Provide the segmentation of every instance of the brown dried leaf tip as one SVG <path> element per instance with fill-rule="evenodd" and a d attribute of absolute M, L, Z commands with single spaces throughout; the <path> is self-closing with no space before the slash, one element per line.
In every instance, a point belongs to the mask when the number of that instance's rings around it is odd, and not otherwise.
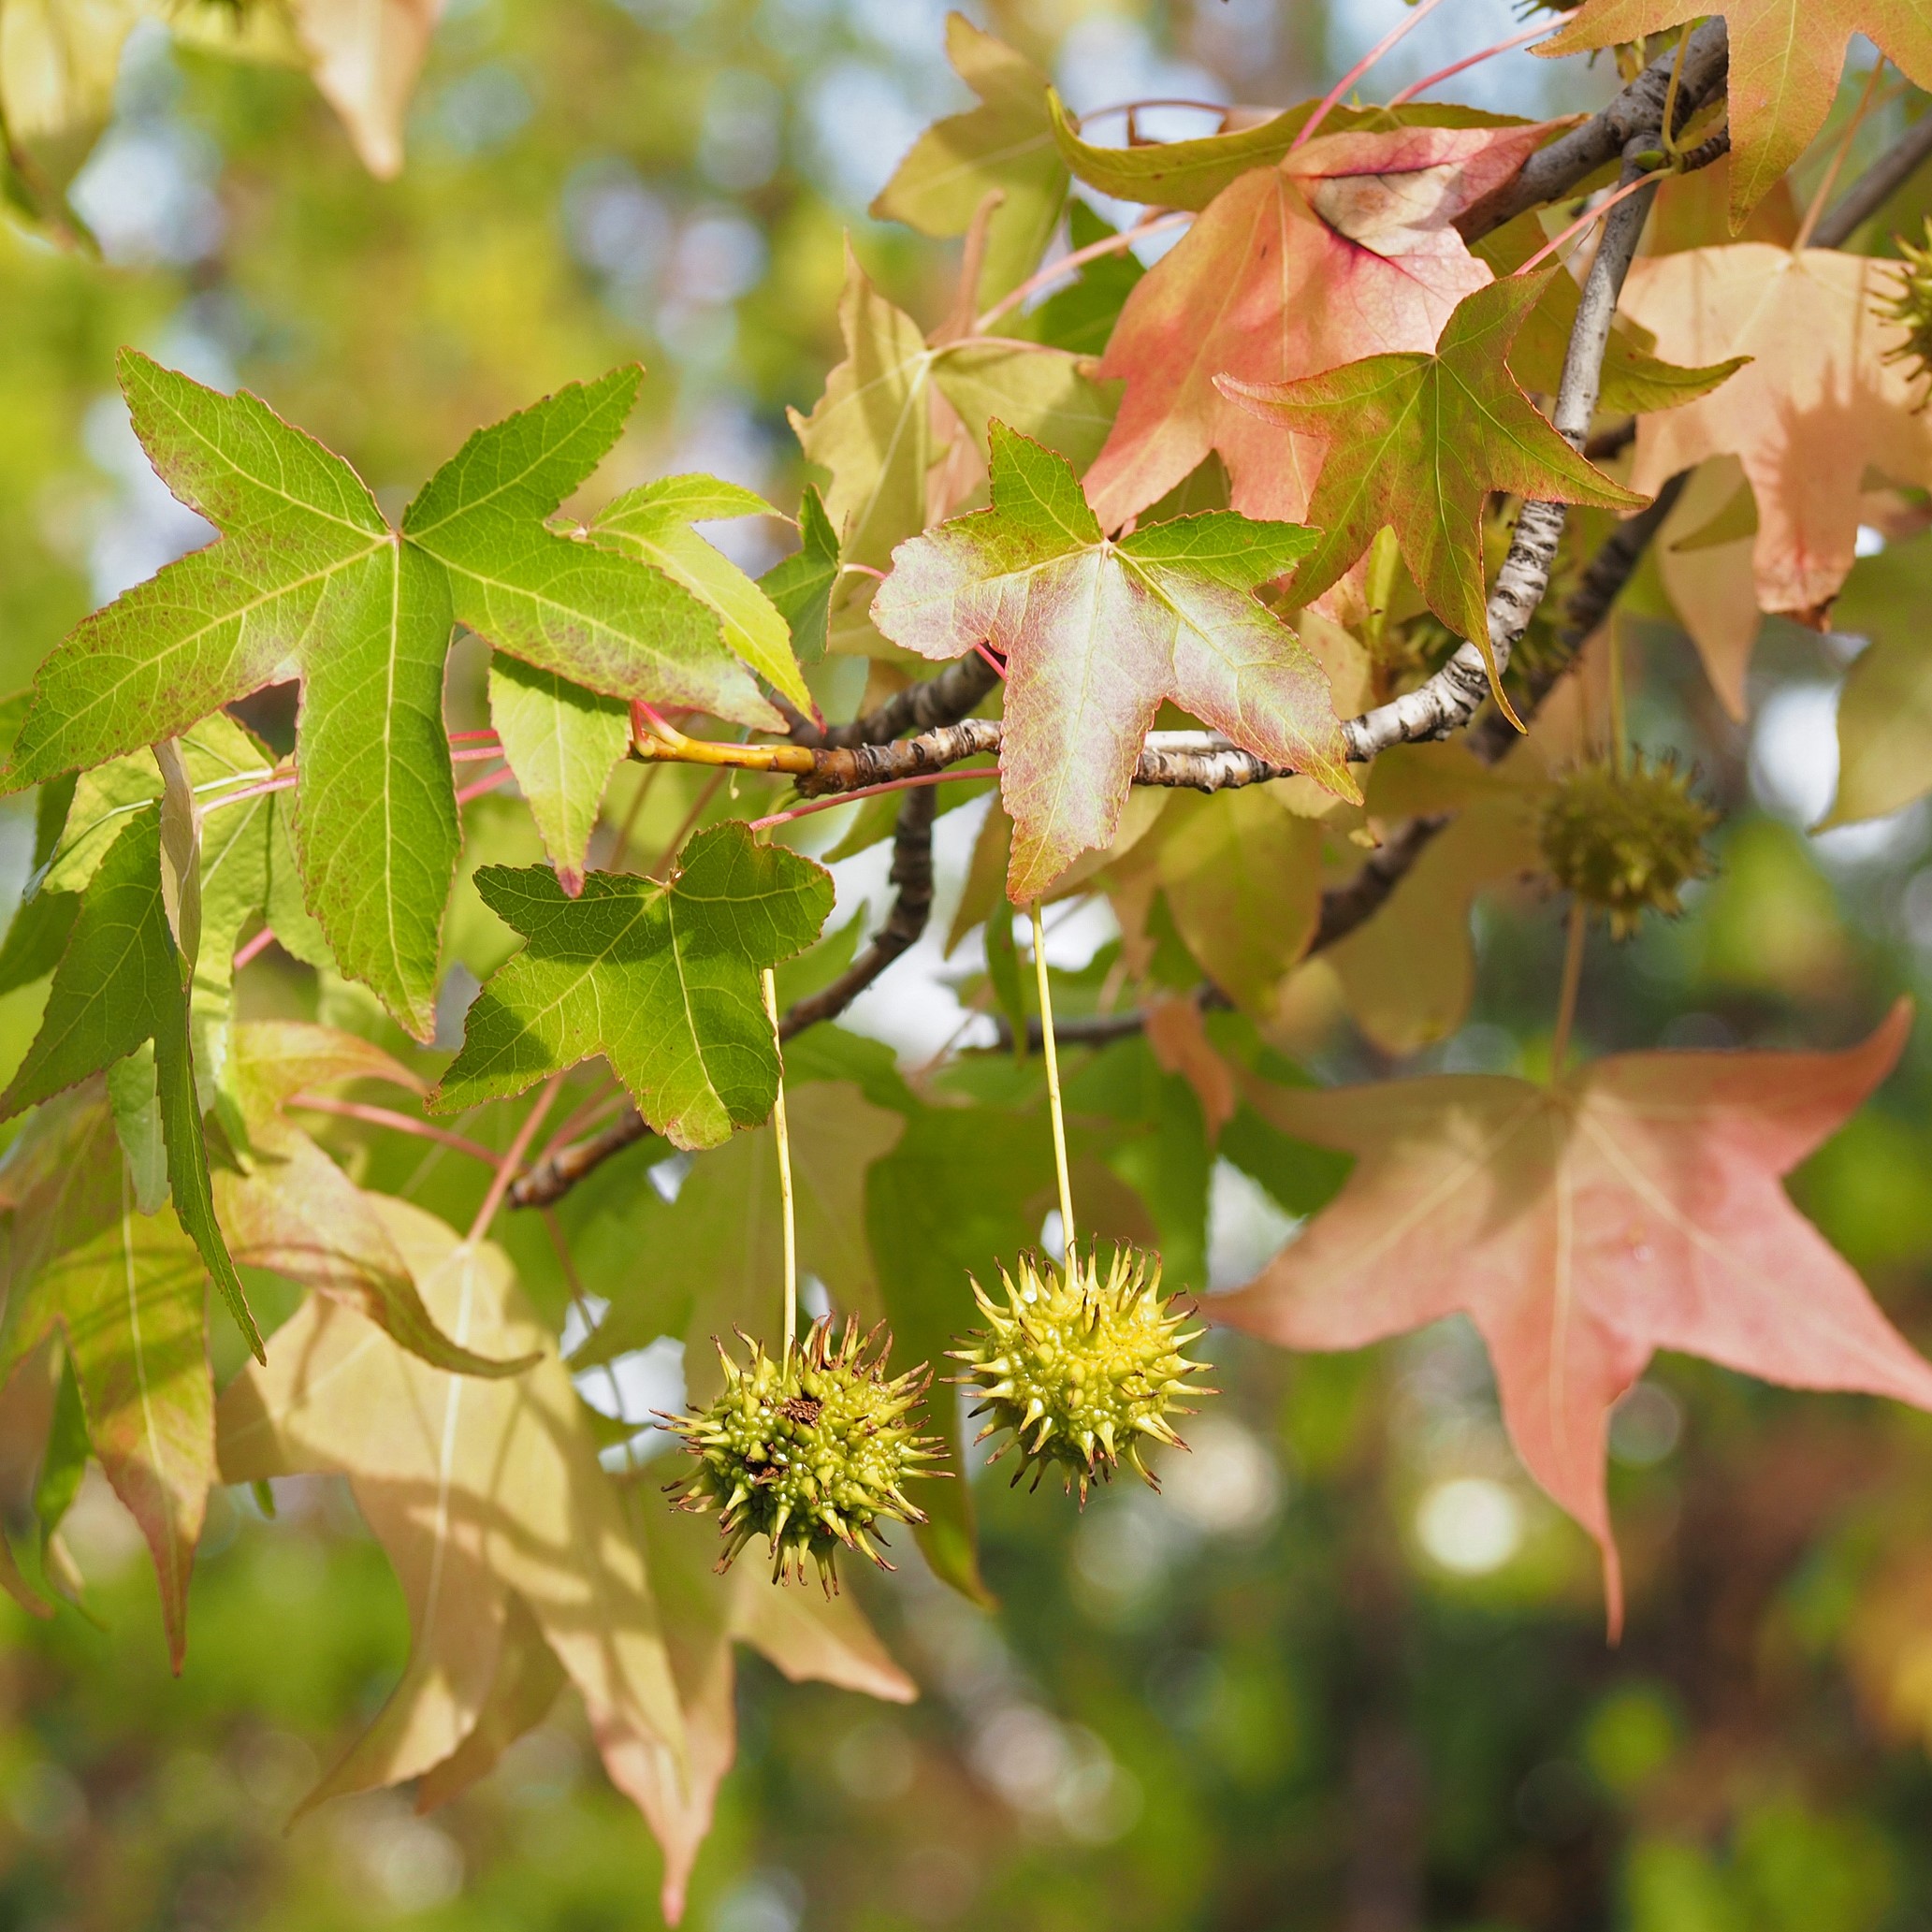
<path fill-rule="evenodd" d="M 903 1493 L 909 1477 L 942 1474 L 919 1466 L 943 1456 L 941 1444 L 915 1433 L 918 1411 L 932 1378 L 925 1364 L 889 1380 L 883 1371 L 892 1338 L 882 1326 L 864 1337 L 851 1319 L 835 1343 L 830 1317 L 816 1321 L 803 1341 L 777 1360 L 747 1337 L 750 1361 L 741 1366 L 718 1344 L 726 1386 L 706 1407 L 664 1420 L 699 1461 L 668 1489 L 680 1508 L 717 1513 L 727 1544 L 718 1567 L 726 1570 L 749 1540 L 763 1535 L 773 1553 L 773 1581 L 805 1580 L 806 1557 L 812 1558 L 828 1595 L 837 1590 L 835 1561 L 840 1547 L 858 1550 L 884 1568 L 892 1568 L 871 1540 L 884 1519 L 921 1524 L 926 1518 Z"/>
<path fill-rule="evenodd" d="M 1035 1489 L 1051 1462 L 1063 1464 L 1069 1491 L 1077 1481 L 1083 1506 L 1092 1478 L 1108 1479 L 1123 1459 L 1157 1490 L 1159 1484 L 1140 1460 L 1141 1437 L 1184 1448 L 1168 1416 L 1194 1413 L 1177 1399 L 1218 1392 L 1186 1380 L 1204 1369 L 1182 1353 L 1204 1329 L 1180 1330 L 1194 1309 L 1161 1300 L 1159 1257 L 1127 1247 L 1115 1248 L 1103 1281 L 1097 1242 L 1082 1258 L 1076 1250 L 1066 1270 L 1043 1270 L 1038 1257 L 1023 1255 L 1013 1275 L 1001 1269 L 1004 1307 L 972 1283 L 975 1299 L 989 1326 L 949 1353 L 967 1369 L 957 1380 L 984 1395 L 974 1415 L 992 1413 L 979 1441 L 1005 1429 L 1013 1435 L 994 1456 L 995 1461 L 1016 1443 L 1023 1454 L 1014 1483 L 1036 1462 Z"/>
<path fill-rule="evenodd" d="M 1577 765 L 1559 778 L 1543 810 L 1540 836 L 1544 858 L 1556 881 L 1583 903 L 1606 914 L 1613 937 L 1621 939 L 1634 935 L 1647 910 L 1673 917 L 1681 910 L 1681 888 L 1714 869 L 1704 844 L 1720 816 L 1691 790 L 1691 777 L 1666 758 L 1650 763 L 1633 750 L 1624 771 L 1603 760 Z"/>

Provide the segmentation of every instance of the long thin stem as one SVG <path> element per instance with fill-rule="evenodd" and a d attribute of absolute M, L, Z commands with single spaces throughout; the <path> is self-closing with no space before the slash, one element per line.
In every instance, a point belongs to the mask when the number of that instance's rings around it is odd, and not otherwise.
<path fill-rule="evenodd" d="M 562 1088 L 565 1074 L 553 1075 L 518 1128 L 498 1165 L 489 1187 L 465 1240 L 472 1244 L 484 1237 L 521 1165 L 532 1140 Z"/>
<path fill-rule="evenodd" d="M 1587 928 L 1588 909 L 1583 899 L 1573 896 L 1570 908 L 1559 1008 L 1551 1046 L 1549 1075 L 1552 1083 L 1560 1080 L 1568 1055 L 1579 988 Z"/>
<path fill-rule="evenodd" d="M 1075 1237 L 1069 1170 L 1047 960 L 1040 907 L 1037 898 L 1030 908 L 1033 950 L 1040 1010 L 1045 1068 L 1054 1149 L 1062 1226 L 1064 1265 L 1070 1282 L 1075 1265 Z"/>
<path fill-rule="evenodd" d="M 287 1104 L 294 1108 L 334 1115 L 385 1127 L 456 1150 L 494 1168 L 500 1159 L 497 1152 L 468 1137 L 378 1105 L 340 1099 L 332 1097 L 298 1094 Z"/>
<path fill-rule="evenodd" d="M 779 1033 L 774 972 L 769 966 L 762 972 L 762 992 L 765 1014 L 772 1029 L 774 1047 L 779 1057 L 779 1074 L 773 1112 L 778 1164 L 783 1238 L 784 1294 L 783 1342 L 788 1358 L 794 1346 L 797 1324 L 797 1258 L 794 1199 L 783 1069 L 783 1052 Z"/>
<path fill-rule="evenodd" d="M 1075 125 L 1082 131 L 1097 120 L 1147 109 L 1187 109 L 1225 115 L 1227 111 L 1227 103 L 1213 103 L 1189 97 L 1149 97 L 1114 103 L 1088 110 L 1075 118 Z M 1551 31 L 1547 22 L 1538 32 Z"/>
<path fill-rule="evenodd" d="M 237 974 L 274 942 L 276 936 L 270 927 L 265 926 L 238 949 L 233 956 L 231 971 Z"/>
<path fill-rule="evenodd" d="M 995 321 L 1022 304 L 1036 292 L 1049 286 L 1085 263 L 1126 250 L 1139 239 L 1195 219 L 1191 211 L 1175 211 L 1148 219 L 1055 259 L 1026 279 L 978 318 L 974 326 L 976 333 L 983 333 Z"/>
<path fill-rule="evenodd" d="M 1387 105 L 1391 108 L 1399 107 L 1438 84 L 1475 65 L 1551 33 L 1556 25 L 1550 19 L 1546 18 L 1498 43 L 1469 55 L 1407 86 L 1392 96 Z"/>
<path fill-rule="evenodd" d="M 1666 93 L 1660 128 L 1662 145 L 1666 154 L 1675 159 L 1680 152 L 1676 136 L 1676 115 L 1686 55 L 1692 29 L 1687 22 L 1680 30 Z"/>
<path fill-rule="evenodd" d="M 500 769 L 458 790 L 455 795 L 456 803 L 460 806 L 499 788 L 514 780 L 515 773 L 507 763 Z"/>
<path fill-rule="evenodd" d="M 1819 187 L 1809 199 L 1798 233 L 1791 245 L 1794 255 L 1806 248 L 1826 207 L 1859 128 L 1873 104 L 1879 82 L 1887 63 L 1881 56 L 1874 65 L 1858 103 L 1834 152 Z"/>
<path fill-rule="evenodd" d="M 1515 271 L 1518 275 L 1529 274 L 1571 239 L 1601 219 L 1621 201 L 1662 180 L 1668 170 L 1658 170 L 1628 182 L 1589 210 L 1546 243 Z"/>
<path fill-rule="evenodd" d="M 750 821 L 749 829 L 756 833 L 866 797 L 943 782 L 995 778 L 998 775 L 991 768 L 966 770 L 952 770 L 923 774 L 861 788 L 818 800 Z"/>
<path fill-rule="evenodd" d="M 1333 108 L 1338 106 L 1355 83 L 1441 4 L 1441 0 L 1422 0 L 1339 80 L 1318 105 L 1293 142 L 1292 149 L 1299 149 L 1312 138 Z"/>

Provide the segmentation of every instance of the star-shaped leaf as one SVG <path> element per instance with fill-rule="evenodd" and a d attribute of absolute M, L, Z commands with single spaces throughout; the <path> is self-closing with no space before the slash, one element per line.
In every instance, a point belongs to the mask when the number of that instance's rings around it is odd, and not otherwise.
<path fill-rule="evenodd" d="M 1495 677 L 1486 609 L 1482 518 L 1490 492 L 1616 509 L 1636 508 L 1646 500 L 1603 474 L 1559 435 L 1518 386 L 1505 361 L 1514 337 L 1541 298 L 1553 269 L 1541 276 L 1506 276 L 1465 298 L 1447 320 L 1434 352 L 1381 355 L 1286 384 L 1255 385 L 1223 374 L 1216 386 L 1253 414 L 1321 443 L 1324 453 L 1308 516 L 1323 536 L 1295 574 L 1295 598 L 1309 603 L 1336 582 L 1386 527 L 1392 527 L 1416 585 L 1433 610 L 1457 634 L 1476 643 Z"/>
<path fill-rule="evenodd" d="M 294 825 L 309 901 L 344 970 L 364 981 L 422 1038 L 432 1029 L 438 936 L 459 839 L 442 709 L 443 671 L 451 621 L 444 573 L 394 536 L 367 488 L 345 463 L 246 393 L 223 397 L 129 350 L 119 362 L 137 431 L 164 482 L 222 531 L 221 541 L 175 561 L 83 622 L 39 667 L 33 703 L 14 748 L 12 783 L 18 785 L 95 765 L 186 731 L 220 706 L 269 682 L 293 661 L 305 677 Z"/>
<path fill-rule="evenodd" d="M 473 435 L 424 487 L 403 515 L 403 536 L 446 567 L 456 617 L 506 652 L 608 695 L 688 705 L 762 729 L 780 729 L 782 721 L 724 644 L 716 614 L 682 585 L 643 561 L 550 530 L 545 521 L 588 477 L 618 438 L 634 399 L 642 370 L 632 364 L 588 384 L 574 384 Z"/>
<path fill-rule="evenodd" d="M 1377 354 L 1429 351 L 1458 301 L 1491 280 L 1489 268 L 1472 254 L 1452 225 L 1462 211 L 1514 173 L 1550 131 L 1545 124 L 1464 129 L 1414 128 L 1321 134 L 1268 167 L 1252 167 L 1221 191 L 1180 241 L 1131 291 L 1098 372 L 1127 384 L 1112 431 L 1084 482 L 1099 519 L 1111 530 L 1162 499 L 1216 451 L 1230 472 L 1233 507 L 1251 516 L 1299 519 L 1306 516 L 1317 451 L 1247 414 L 1214 386 L 1220 374 L 1253 384 L 1287 382 Z"/>
<path fill-rule="evenodd" d="M 448 1112 L 510 1095 L 594 1054 L 603 1053 L 651 1126 L 681 1148 L 711 1146 L 769 1113 L 777 1092 L 777 1055 L 760 991 L 760 971 L 810 944 L 832 908 L 833 887 L 825 869 L 781 848 L 756 845 L 741 821 L 731 821 L 694 837 L 668 883 L 617 874 L 590 874 L 578 899 L 570 899 L 546 869 L 486 866 L 475 877 L 483 899 L 528 941 L 487 983 L 467 1015 L 464 1046 L 432 1098 L 436 1110 Z"/>
<path fill-rule="evenodd" d="M 1491 1355 L 1511 1440 L 1536 1479 L 1602 1546 L 1612 1629 L 1621 1622 L 1621 1582 L 1607 1509 L 1605 1466 L 1609 1413 L 1659 1348 L 1680 1350 L 1788 1387 L 1874 1392 L 1932 1409 L 1932 1368 L 1894 1330 L 1852 1270 L 1794 1208 L 1779 1179 L 1848 1120 L 1894 1064 L 1910 1027 L 1903 1003 L 1867 1041 L 1843 1053 L 1643 1053 L 1604 1059 L 1547 1086 L 1507 1077 L 1445 1076 L 1330 1091 L 1250 1086 L 1255 1105 L 1283 1131 L 1358 1156 L 1341 1197 L 1247 1288 L 1213 1303 L 1216 1319 L 1293 1348 L 1350 1349 L 1461 1312 L 1473 1318 Z"/>
<path fill-rule="evenodd" d="M 1823 127 L 1837 91 L 1849 42 L 1855 34 L 1867 36 L 1917 87 L 1932 86 L 1932 17 L 1919 0 L 1734 0 L 1722 10 L 1729 39 L 1727 109 L 1732 135 L 1731 216 L 1733 231 L 1797 160 Z M 1640 40 L 1681 25 L 1687 31 L 1703 16 L 1684 0 L 1589 0 L 1552 37 L 1533 50 L 1549 58 Z"/>
<path fill-rule="evenodd" d="M 1016 827 L 1007 887 L 1016 904 L 1035 899 L 1084 850 L 1108 845 L 1117 825 L 1141 745 L 1162 701 L 1169 698 L 1251 750 L 1304 773 L 1339 796 L 1358 799 L 1322 669 L 1299 639 L 1252 594 L 1307 553 L 1314 533 L 1292 525 L 1254 523 L 1231 512 L 1206 513 L 1108 541 L 1064 458 L 999 423 L 992 430 L 993 504 L 899 546 L 872 616 L 886 637 L 930 659 L 954 658 L 984 643 L 1008 657 L 1001 794 Z"/>
<path fill-rule="evenodd" d="M 992 215 L 977 294 L 981 305 L 995 301 L 1032 271 L 1053 236 L 1068 182 L 1068 166 L 1058 151 L 1048 109 L 1049 78 L 1032 61 L 953 11 L 946 21 L 947 55 L 953 68 L 979 97 L 981 105 L 932 124 L 906 155 L 868 211 L 877 219 L 900 221 L 932 237 L 964 235 L 986 195 L 996 190 L 1001 197 Z"/>

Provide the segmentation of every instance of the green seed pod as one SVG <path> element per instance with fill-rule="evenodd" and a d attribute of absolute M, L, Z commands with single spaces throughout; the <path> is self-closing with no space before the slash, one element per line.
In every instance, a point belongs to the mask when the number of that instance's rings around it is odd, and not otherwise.
<path fill-rule="evenodd" d="M 1559 779 L 1543 811 L 1539 835 L 1545 860 L 1555 879 L 1585 904 L 1606 914 L 1613 936 L 1620 939 L 1635 933 L 1647 909 L 1674 917 L 1681 910 L 1680 893 L 1687 881 L 1707 876 L 1713 868 L 1703 843 L 1720 817 L 1690 790 L 1690 777 L 1666 758 L 1650 764 L 1633 751 L 1627 770 L 1620 774 L 1608 762 L 1595 761 L 1574 767 Z"/>
<path fill-rule="evenodd" d="M 1013 1275 L 1001 1269 L 1004 1307 L 972 1282 L 976 1300 L 989 1326 L 949 1353 L 967 1370 L 958 1380 L 984 1396 L 974 1415 L 992 1413 L 978 1440 L 1004 1430 L 1012 1433 L 993 1460 L 1016 1444 L 1023 1455 L 1014 1484 L 1036 1463 L 1034 1488 L 1053 1461 L 1064 1466 L 1069 1491 L 1077 1481 L 1083 1505 L 1093 1477 L 1107 1479 L 1123 1458 L 1156 1489 L 1159 1484 L 1140 1460 L 1141 1437 L 1184 1447 L 1167 1417 L 1194 1412 L 1179 1405 L 1178 1397 L 1215 1393 L 1185 1379 L 1202 1370 L 1181 1352 L 1203 1330 L 1180 1331 L 1192 1308 L 1178 1310 L 1159 1297 L 1160 1258 L 1127 1247 L 1114 1250 L 1104 1283 L 1098 1270 L 1097 1242 L 1082 1259 L 1076 1249 L 1065 1270 L 1043 1271 L 1038 1257 L 1023 1256 Z"/>
<path fill-rule="evenodd" d="M 1918 247 L 1899 236 L 1893 237 L 1900 256 L 1901 278 L 1898 296 L 1891 302 L 1880 305 L 1879 313 L 1905 329 L 1904 339 L 1883 354 L 1885 362 L 1910 362 L 1913 378 L 1932 376 L 1932 216 L 1925 223 L 1925 244 Z M 1917 405 L 1922 411 L 1932 398 L 1932 386 Z"/>
<path fill-rule="evenodd" d="M 679 1507 L 699 1513 L 717 1509 L 726 1546 L 718 1568 L 724 1571 L 754 1536 L 766 1536 L 773 1555 L 773 1580 L 805 1579 L 806 1557 L 813 1559 L 828 1595 L 837 1590 L 835 1558 L 841 1545 L 891 1568 L 871 1539 L 883 1520 L 921 1524 L 926 1518 L 905 1495 L 901 1485 L 910 1477 L 938 1474 L 920 1466 L 943 1455 L 939 1443 L 916 1434 L 917 1412 L 932 1378 L 924 1365 L 888 1381 L 883 1365 L 892 1339 L 882 1327 L 863 1339 L 853 1320 L 835 1344 L 829 1316 L 815 1323 L 804 1340 L 776 1361 L 746 1336 L 751 1360 L 742 1367 L 718 1344 L 726 1385 L 708 1406 L 664 1420 L 699 1461 L 668 1489 Z"/>

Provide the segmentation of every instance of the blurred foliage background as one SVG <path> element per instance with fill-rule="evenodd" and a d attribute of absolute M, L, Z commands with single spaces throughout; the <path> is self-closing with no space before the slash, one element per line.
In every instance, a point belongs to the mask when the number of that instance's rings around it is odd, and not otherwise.
<path fill-rule="evenodd" d="M 904 1712 L 741 1668 L 742 1755 L 700 1867 L 690 1923 L 701 1932 L 898 1932 L 922 1926 L 1863 1932 L 1932 1925 L 1932 1421 L 1873 1402 L 1778 1394 L 1706 1366 L 1664 1359 L 1616 1418 L 1613 1494 L 1633 1588 L 1629 1634 L 1606 1649 L 1593 1554 L 1514 1465 L 1474 1332 L 1452 1325 L 1358 1358 L 1294 1360 L 1213 1337 L 1225 1396 L 1171 1468 L 1167 1498 L 1118 1488 L 1089 1507 L 979 1484 L 991 1616 L 908 1566 L 858 1588 L 925 1694 Z M 301 76 L 186 54 L 146 29 L 128 44 L 113 122 L 76 190 L 102 262 L 0 228 L 0 681 L 11 690 L 80 615 L 197 539 L 147 469 L 111 385 L 114 347 L 130 341 L 209 382 L 253 386 L 375 478 L 393 509 L 472 426 L 627 356 L 648 365 L 644 409 L 599 488 L 705 468 L 793 500 L 800 473 L 783 407 L 808 407 L 835 356 L 842 231 L 892 297 L 928 322 L 944 307 L 957 251 L 870 222 L 864 208 L 925 121 L 964 105 L 933 0 L 450 0 L 411 118 L 403 175 L 375 182 Z M 167 1676 L 148 1567 L 119 1505 L 91 1483 L 69 1530 L 97 1614 L 38 1624 L 0 1604 L 0 1924 L 41 1932 L 392 1927 L 600 1932 L 656 1925 L 657 1852 L 565 1716 L 528 1737 L 481 1788 L 430 1818 L 393 1793 L 334 1804 L 283 1830 L 293 1805 L 394 1683 L 408 1643 L 400 1594 L 342 1488 L 284 1484 L 271 1522 L 245 1491 L 220 1496 L 196 1572 L 185 1675 Z M 1590 953 L 1579 1029 L 1589 1046 L 1841 1041 L 1932 971 L 1932 870 L 1925 809 L 1812 838 L 1833 788 L 1832 706 L 1853 644 L 1774 627 L 1758 656 L 1749 727 L 1723 720 L 1659 593 L 1640 585 L 1625 620 L 1640 740 L 1682 748 L 1730 809 L 1722 872 L 1678 925 Z M 1053 68 L 1077 109 L 1151 95 L 1286 104 L 1322 87 L 1387 26 L 1389 2 L 993 0 L 974 15 Z M 1211 1151 L 1191 1092 L 1131 1041 L 1072 1060 L 1072 1104 L 1184 1278 L 1203 1290 L 1241 1281 L 1335 1181 L 1252 1122 Z M 1921 1345 L 1932 1344 L 1932 1056 L 1923 1043 L 1875 1104 L 1794 1179 L 1796 1195 Z M 1506 895 L 1480 906 L 1475 1011 L 1422 1066 L 1533 1069 L 1547 1053 L 1561 940 L 1557 908 Z M 920 1062 L 960 1026 L 966 974 L 930 939 L 854 1010 L 851 1024 Z M 648 1182 L 642 1149 L 571 1205 L 589 1291 L 609 1300 L 649 1255 L 596 1225 Z M 1532 113 L 1596 102 L 1614 81 L 1517 55 L 1474 71 L 1460 97 Z M 1314 976 L 1275 1043 L 1331 1078 L 1385 1072 Z M 1456 0 L 1402 47 L 1391 85 L 1512 31 L 1505 0 Z M 959 1059 L 939 1086 L 1039 1118 L 1035 1072 L 994 1053 Z M 1106 914 L 1086 908 L 1053 936 L 1069 1008 L 1093 995 L 1111 958 Z M 468 900 L 452 922 L 452 1017 L 505 942 Z M 680 773 L 632 815 L 634 849 L 653 851 L 706 802 Z M 559 1321 L 569 1294 L 540 1228 L 524 1219 L 506 1238 Z M 980 808 L 942 820 L 943 935 Z M 835 1040 L 819 1071 L 883 1092 L 887 1055 Z M 439 1175 L 405 1147 L 376 1181 L 436 1204 Z M 17 888 L 31 848 L 31 807 L 0 816 L 0 864 Z M 884 889 L 879 848 L 838 867 L 847 914 Z M 20 1053 L 34 993 L 0 1001 L 0 1059 Z M 469 857 L 525 857 L 506 809 L 497 848 L 484 809 Z M 644 1351 L 622 1402 L 662 1401 L 664 1360 Z M 722 533 L 753 564 L 780 546 L 754 524 Z"/>

